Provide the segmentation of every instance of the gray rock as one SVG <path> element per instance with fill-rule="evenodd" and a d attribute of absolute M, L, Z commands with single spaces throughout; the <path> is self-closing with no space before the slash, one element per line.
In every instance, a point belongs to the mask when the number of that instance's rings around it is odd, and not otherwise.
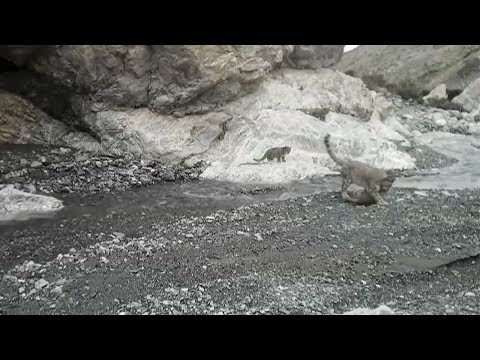
<path fill-rule="evenodd" d="M 30 167 L 35 168 L 41 167 L 42 165 L 42 163 L 38 161 L 33 161 L 30 165 Z"/>
<path fill-rule="evenodd" d="M 114 232 L 112 235 L 117 239 L 121 241 L 125 238 L 125 234 L 120 232 Z"/>
<path fill-rule="evenodd" d="M 41 280 L 37 280 L 34 285 L 36 290 L 40 290 L 45 287 L 50 283 L 44 279 L 39 279 Z"/>
<path fill-rule="evenodd" d="M 17 284 L 18 282 L 18 281 L 17 277 L 10 275 L 6 274 L 8 275 L 4 275 L 3 278 L 4 281 L 13 282 L 11 283 Z"/>
<path fill-rule="evenodd" d="M 44 212 L 59 211 L 63 206 L 62 201 L 52 197 L 36 194 L 32 194 L 17 190 L 11 185 L 9 185 L 0 191 L 0 203 L 4 204 L 0 208 L 0 216 L 13 217 L 20 213 L 35 212 L 41 213 Z"/>
<path fill-rule="evenodd" d="M 452 103 L 457 104 L 463 107 L 467 111 L 474 115 L 478 114 L 479 110 L 480 96 L 480 74 L 479 72 L 478 78 L 473 81 L 465 88 L 461 94 L 452 99 Z"/>
<path fill-rule="evenodd" d="M 446 85 L 443 83 L 433 89 L 427 96 L 423 97 L 423 100 L 425 104 L 433 106 L 438 103 L 442 101 L 448 100 L 448 96 L 446 90 Z"/>
<path fill-rule="evenodd" d="M 51 291 L 52 294 L 57 295 L 61 295 L 63 292 L 63 286 L 61 285 L 57 286 L 55 286 Z"/>
<path fill-rule="evenodd" d="M 455 91 L 462 91 L 470 82 L 479 77 L 480 51 L 480 45 L 362 45 L 345 54 L 334 68 L 340 71 L 352 73 L 366 81 L 374 82 L 382 86 L 391 86 L 397 93 L 399 89 L 410 90 L 417 93 L 430 91 L 441 84 L 446 84 L 446 92 Z"/>

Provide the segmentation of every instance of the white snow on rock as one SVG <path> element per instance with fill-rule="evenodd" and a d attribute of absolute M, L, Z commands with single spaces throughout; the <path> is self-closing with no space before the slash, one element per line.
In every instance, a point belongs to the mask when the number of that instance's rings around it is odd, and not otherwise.
<path fill-rule="evenodd" d="M 13 185 L 8 185 L 0 191 L 0 220 L 10 220 L 22 215 L 36 213 L 36 214 L 47 213 L 60 210 L 63 206 L 62 201 L 53 197 L 36 194 L 32 194 L 15 189 Z"/>

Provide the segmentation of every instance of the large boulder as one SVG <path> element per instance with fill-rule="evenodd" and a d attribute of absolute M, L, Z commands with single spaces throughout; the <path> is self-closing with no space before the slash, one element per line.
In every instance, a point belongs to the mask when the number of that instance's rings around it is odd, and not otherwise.
<path fill-rule="evenodd" d="M 335 69 L 361 78 L 373 86 L 387 87 L 394 91 L 407 97 L 413 97 L 425 95 L 442 83 L 446 84 L 446 90 L 449 95 L 461 92 L 466 86 L 480 75 L 480 45 L 363 45 L 343 55 L 340 61 L 335 65 Z"/>
<path fill-rule="evenodd" d="M 448 100 L 448 96 L 446 90 L 446 85 L 442 83 L 436 87 L 427 95 L 423 97 L 423 102 L 428 105 L 433 106 L 440 104 Z"/>
<path fill-rule="evenodd" d="M 28 193 L 15 189 L 13 185 L 9 185 L 0 190 L 0 220 L 10 220 L 17 217 L 32 214 L 43 214 L 57 211 L 63 208 L 63 202 L 53 197 L 42 195 Z"/>
<path fill-rule="evenodd" d="M 460 106 L 465 110 L 469 112 L 473 115 L 477 115 L 480 111 L 480 77 L 479 77 L 465 88 L 465 90 L 459 95 L 452 99 L 452 103 L 456 104 Z"/>

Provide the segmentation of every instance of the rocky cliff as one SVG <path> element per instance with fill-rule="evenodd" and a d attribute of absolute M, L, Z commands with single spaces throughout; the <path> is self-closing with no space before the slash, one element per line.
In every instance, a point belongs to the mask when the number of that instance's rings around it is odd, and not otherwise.
<path fill-rule="evenodd" d="M 480 76 L 480 45 L 362 45 L 344 55 L 340 61 L 335 65 L 335 69 L 359 77 L 373 85 L 386 87 L 400 94 L 421 96 L 426 94 L 442 83 L 446 84 L 446 90 L 451 98 L 461 92 L 473 81 Z"/>
<path fill-rule="evenodd" d="M 257 182 L 283 182 L 329 172 L 328 167 L 333 165 L 323 149 L 322 138 L 328 131 L 345 139 L 338 144 L 339 153 L 355 152 L 358 158 L 383 167 L 409 168 L 415 164 L 409 156 L 397 150 L 392 138 L 401 142 L 402 137 L 387 129 L 382 122 L 388 115 L 389 102 L 366 88 L 362 81 L 327 68 L 337 63 L 343 51 L 343 45 L 156 45 L 111 46 L 99 45 L 73 46 L 9 46 L 0 48 L 0 56 L 3 60 L 0 76 L 0 141 L 14 143 L 46 143 L 114 154 L 131 154 L 175 164 L 190 166 L 202 161 L 209 165 L 203 176 L 216 179 Z M 269 147 L 292 145 L 292 152 L 285 163 L 252 164 L 253 157 L 260 157 Z M 384 149 L 385 156 L 378 157 L 378 148 Z"/>

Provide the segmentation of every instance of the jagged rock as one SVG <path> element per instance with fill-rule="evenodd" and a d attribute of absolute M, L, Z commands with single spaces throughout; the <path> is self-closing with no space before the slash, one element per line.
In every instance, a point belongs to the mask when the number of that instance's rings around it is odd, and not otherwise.
<path fill-rule="evenodd" d="M 467 86 L 463 92 L 459 95 L 452 99 L 452 103 L 460 105 L 463 109 L 469 112 L 474 116 L 480 112 L 480 77 L 479 77 Z"/>
<path fill-rule="evenodd" d="M 447 94 L 461 91 L 472 81 L 480 76 L 480 45 L 362 45 L 357 48 L 344 54 L 340 61 L 334 68 L 361 78 L 367 83 L 371 83 L 376 86 L 387 87 L 400 94 L 417 96 L 424 95 L 442 83 L 446 85 Z"/>
<path fill-rule="evenodd" d="M 427 96 L 423 97 L 423 100 L 425 104 L 432 106 L 434 106 L 439 103 L 448 100 L 448 96 L 446 90 L 446 85 L 444 84 L 440 84 L 431 91 Z"/>

